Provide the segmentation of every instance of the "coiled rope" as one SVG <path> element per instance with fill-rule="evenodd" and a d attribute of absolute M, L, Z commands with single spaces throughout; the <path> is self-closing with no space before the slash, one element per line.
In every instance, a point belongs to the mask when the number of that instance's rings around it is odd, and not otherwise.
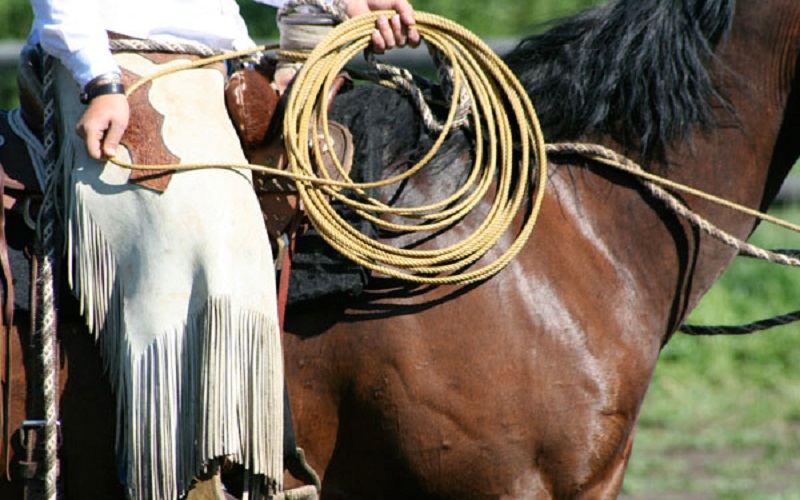
<path fill-rule="evenodd" d="M 464 185 L 441 201 L 417 207 L 389 206 L 367 195 L 366 189 L 399 183 L 417 173 L 430 161 L 452 128 L 460 100 L 452 98 L 447 118 L 432 147 L 419 161 L 400 175 L 372 183 L 353 183 L 336 157 L 332 158 L 339 175 L 343 177 L 358 199 L 345 196 L 339 187 L 298 182 L 297 188 L 309 217 L 317 230 L 332 247 L 352 260 L 374 271 L 413 282 L 431 284 L 471 283 L 491 276 L 517 255 L 533 229 L 543 198 L 547 166 L 544 140 L 533 105 L 518 80 L 485 43 L 455 23 L 431 14 L 418 12 L 416 29 L 427 42 L 442 53 L 452 68 L 454 95 L 458 96 L 463 88 L 469 93 L 470 112 L 476 147 L 470 178 Z M 328 120 L 325 101 L 336 76 L 350 60 L 367 48 L 377 17 L 392 12 L 376 12 L 346 21 L 326 37 L 311 54 L 295 80 L 284 119 L 284 131 L 290 171 L 302 175 L 330 180 L 332 175 L 321 164 L 320 141 L 311 140 L 319 135 L 318 122 L 327 147 L 333 147 L 327 130 Z M 470 214 L 494 186 L 496 190 L 488 214 L 473 232 L 451 246 L 430 250 L 393 247 L 363 235 L 343 219 L 330 200 L 337 200 L 379 227 L 395 231 L 435 231 L 449 226 Z M 536 161 L 533 203 L 530 212 L 512 243 L 497 259 L 477 269 L 462 271 L 485 255 L 507 231 L 527 199 L 529 167 L 533 156 Z M 379 215 L 389 215 L 410 219 L 409 223 L 388 222 Z M 512 123 L 518 125 L 519 157 L 514 156 L 515 132 Z"/>

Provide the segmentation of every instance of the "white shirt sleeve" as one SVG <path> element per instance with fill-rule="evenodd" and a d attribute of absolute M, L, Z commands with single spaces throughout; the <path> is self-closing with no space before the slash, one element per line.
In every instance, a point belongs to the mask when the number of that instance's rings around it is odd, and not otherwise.
<path fill-rule="evenodd" d="M 35 15 L 32 32 L 32 42 L 41 44 L 44 50 L 60 60 L 82 88 L 93 78 L 109 72 L 119 71 L 119 67 L 114 60 L 109 48 L 108 37 L 101 19 L 98 0 L 30 0 Z"/>

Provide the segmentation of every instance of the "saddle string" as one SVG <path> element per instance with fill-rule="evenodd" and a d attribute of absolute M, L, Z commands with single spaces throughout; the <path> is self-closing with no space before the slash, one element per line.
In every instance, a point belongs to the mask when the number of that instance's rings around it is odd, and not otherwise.
<path fill-rule="evenodd" d="M 394 208 L 385 206 L 373 199 L 366 197 L 364 203 L 346 199 L 339 191 L 347 188 L 362 195 L 366 189 L 384 186 L 410 177 L 434 154 L 441 141 L 437 141 L 420 164 L 400 176 L 380 181 L 360 183 L 352 182 L 345 174 L 342 181 L 332 180 L 322 168 L 323 178 L 314 174 L 306 145 L 310 142 L 317 148 L 316 141 L 309 141 L 301 126 L 298 131 L 291 128 L 293 123 L 312 123 L 312 132 L 317 135 L 316 118 L 322 117 L 322 134 L 328 142 L 326 127 L 327 116 L 324 106 L 317 103 L 317 109 L 310 111 L 296 103 L 316 103 L 308 89 L 291 95 L 289 108 L 302 119 L 290 120 L 287 112 L 285 135 L 291 158 L 299 158 L 290 172 L 267 166 L 250 164 L 237 165 L 197 164 L 175 165 L 145 165 L 126 163 L 115 158 L 110 160 L 124 168 L 147 170 L 186 170 L 206 168 L 243 168 L 293 180 L 300 186 L 306 200 L 312 199 L 312 208 L 325 197 L 317 193 L 331 195 L 348 204 L 363 216 L 378 223 L 386 223 L 366 211 L 378 211 L 394 215 L 412 216 L 417 213 L 423 220 L 432 220 L 441 215 L 431 213 L 443 203 L 421 207 Z M 586 158 L 629 173 L 639 178 L 653 195 L 660 199 L 674 212 L 702 231 L 745 255 L 779 264 L 800 267 L 800 259 L 786 252 L 768 251 L 743 241 L 723 231 L 689 209 L 661 186 L 692 195 L 799 233 L 800 226 L 650 173 L 628 158 L 598 144 L 578 143 L 544 144 L 541 152 L 548 154 L 578 154 Z M 296 84 L 292 88 L 311 88 L 317 90 L 322 86 L 322 95 L 327 95 L 329 75 L 335 75 L 354 54 L 368 48 L 367 36 L 361 31 L 374 25 L 374 17 L 381 13 L 376 13 L 351 20 L 331 34 L 313 51 L 298 78 L 303 77 L 301 87 Z M 417 27 L 427 42 L 433 42 L 449 61 L 463 62 L 463 53 L 457 53 L 451 47 L 451 34 L 461 45 L 463 37 L 468 39 L 466 51 L 473 51 L 481 61 L 493 64 L 497 61 L 471 44 L 473 38 L 459 26 L 430 14 L 417 13 Z M 776 325 L 800 320 L 800 311 L 749 324 L 727 327 L 682 325 L 679 330 L 692 335 L 719 333 L 739 334 L 762 330 Z M 390 271 L 389 275 L 419 283 L 453 284 L 480 280 L 475 275 L 421 276 Z M 332 246 L 348 257 L 371 269 L 386 273 L 386 267 L 375 267 L 372 262 L 354 254 L 362 245 L 345 240 Z M 453 86 L 461 90 L 461 78 L 473 73 L 475 57 L 467 59 L 467 67 L 455 65 Z M 454 126 L 455 105 L 451 97 L 451 107 L 447 122 L 443 126 L 427 125 L 432 129 L 442 131 L 439 139 Z M 338 240 L 338 232 L 360 240 L 347 225 L 324 233 L 324 237 Z M 213 60 L 240 57 L 243 53 L 270 50 L 269 46 L 251 50 L 217 55 Z M 409 72 L 397 71 L 391 76 L 389 85 L 407 87 L 396 82 L 409 79 Z M 433 268 L 425 264 L 411 264 L 408 269 L 421 272 L 439 272 L 441 268 Z M 534 134 L 533 144 L 538 144 L 534 132 L 539 127 L 531 104 L 529 111 L 535 125 L 533 130 L 521 135 Z M 335 218 L 334 214 L 327 214 L 311 221 L 324 227 L 328 224 L 325 218 Z M 184 66 L 197 67 L 213 61 L 203 59 Z M 388 225 L 392 229 L 413 230 L 420 226 L 405 226 Z M 453 222 L 448 218 L 458 210 L 451 210 L 442 215 L 449 224 Z M 489 272 L 497 272 L 503 265 L 492 266 Z M 427 254 L 427 258 L 439 261 L 439 256 Z M 129 94 L 146 80 L 128 89 Z M 525 95 L 524 89 L 514 88 L 515 92 Z M 182 68 L 177 66 L 164 72 L 178 71 Z M 424 230 L 442 226 L 426 225 Z M 540 180 L 545 169 L 539 168 Z M 333 64 L 324 58 L 334 58 Z M 377 67 L 383 71 L 387 64 Z M 162 75 L 155 74 L 148 80 Z M 475 141 L 479 148 L 482 141 Z M 472 90 L 466 84 L 463 89 Z M 544 157 L 540 164 L 546 165 Z M 450 197 L 444 203 L 453 201 Z M 379 246 L 379 251 L 387 249 Z M 296 139 L 301 135 L 304 140 Z"/>

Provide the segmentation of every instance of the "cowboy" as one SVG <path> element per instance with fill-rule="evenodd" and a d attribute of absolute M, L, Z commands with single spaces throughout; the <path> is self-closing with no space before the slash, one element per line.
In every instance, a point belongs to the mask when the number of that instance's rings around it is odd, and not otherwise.
<path fill-rule="evenodd" d="M 244 464 L 249 492 L 282 490 L 282 408 L 283 382 L 272 254 L 249 172 L 233 169 L 185 171 L 161 175 L 155 186 L 108 160 L 114 158 L 189 163 L 243 164 L 245 160 L 236 133 L 224 112 L 225 65 L 194 68 L 151 81 L 130 100 L 125 94 L 126 85 L 201 55 L 192 51 L 205 49 L 239 50 L 255 48 L 234 0 L 81 0 L 31 0 L 35 16 L 28 46 L 54 62 L 43 66 L 57 112 L 49 126 L 57 130 L 60 152 L 55 179 L 63 177 L 63 205 L 68 277 L 88 325 L 97 338 L 118 400 L 120 473 L 128 498 L 158 500 L 186 495 L 197 476 L 214 475 L 222 458 Z M 351 17 L 374 10 L 396 10 L 397 16 L 378 19 L 372 41 L 376 52 L 420 41 L 408 0 L 345 0 L 344 8 Z M 281 0 L 255 0 L 277 6 Z M 112 53 L 109 40 L 122 45 Z M 284 89 L 291 75 L 277 86 Z M 156 48 L 137 48 L 152 43 Z"/>

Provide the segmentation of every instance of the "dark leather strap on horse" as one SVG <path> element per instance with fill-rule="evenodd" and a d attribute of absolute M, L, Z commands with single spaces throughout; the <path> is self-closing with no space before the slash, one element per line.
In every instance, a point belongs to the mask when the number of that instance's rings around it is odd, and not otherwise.
<path fill-rule="evenodd" d="M 283 341 L 285 312 L 287 303 L 292 260 L 296 238 L 296 234 L 300 226 L 302 219 L 302 213 L 297 212 L 290 224 L 283 238 L 282 249 L 276 261 L 276 269 L 279 273 L 279 280 L 277 292 L 279 323 L 281 335 L 281 341 Z"/>
<path fill-rule="evenodd" d="M 321 481 L 318 475 L 306 461 L 304 451 L 296 445 L 296 441 L 291 406 L 291 399 L 285 382 L 284 387 L 284 467 L 297 479 L 315 487 L 317 492 L 321 491 Z M 284 236 L 284 249 L 279 258 L 278 267 L 279 275 L 277 295 L 278 301 L 279 324 L 281 335 L 281 344 L 283 344 L 284 330 L 284 324 L 288 295 L 292 256 L 296 239 L 296 235 L 300 228 L 303 218 L 303 213 L 298 211 L 290 224 L 289 229 Z"/>

